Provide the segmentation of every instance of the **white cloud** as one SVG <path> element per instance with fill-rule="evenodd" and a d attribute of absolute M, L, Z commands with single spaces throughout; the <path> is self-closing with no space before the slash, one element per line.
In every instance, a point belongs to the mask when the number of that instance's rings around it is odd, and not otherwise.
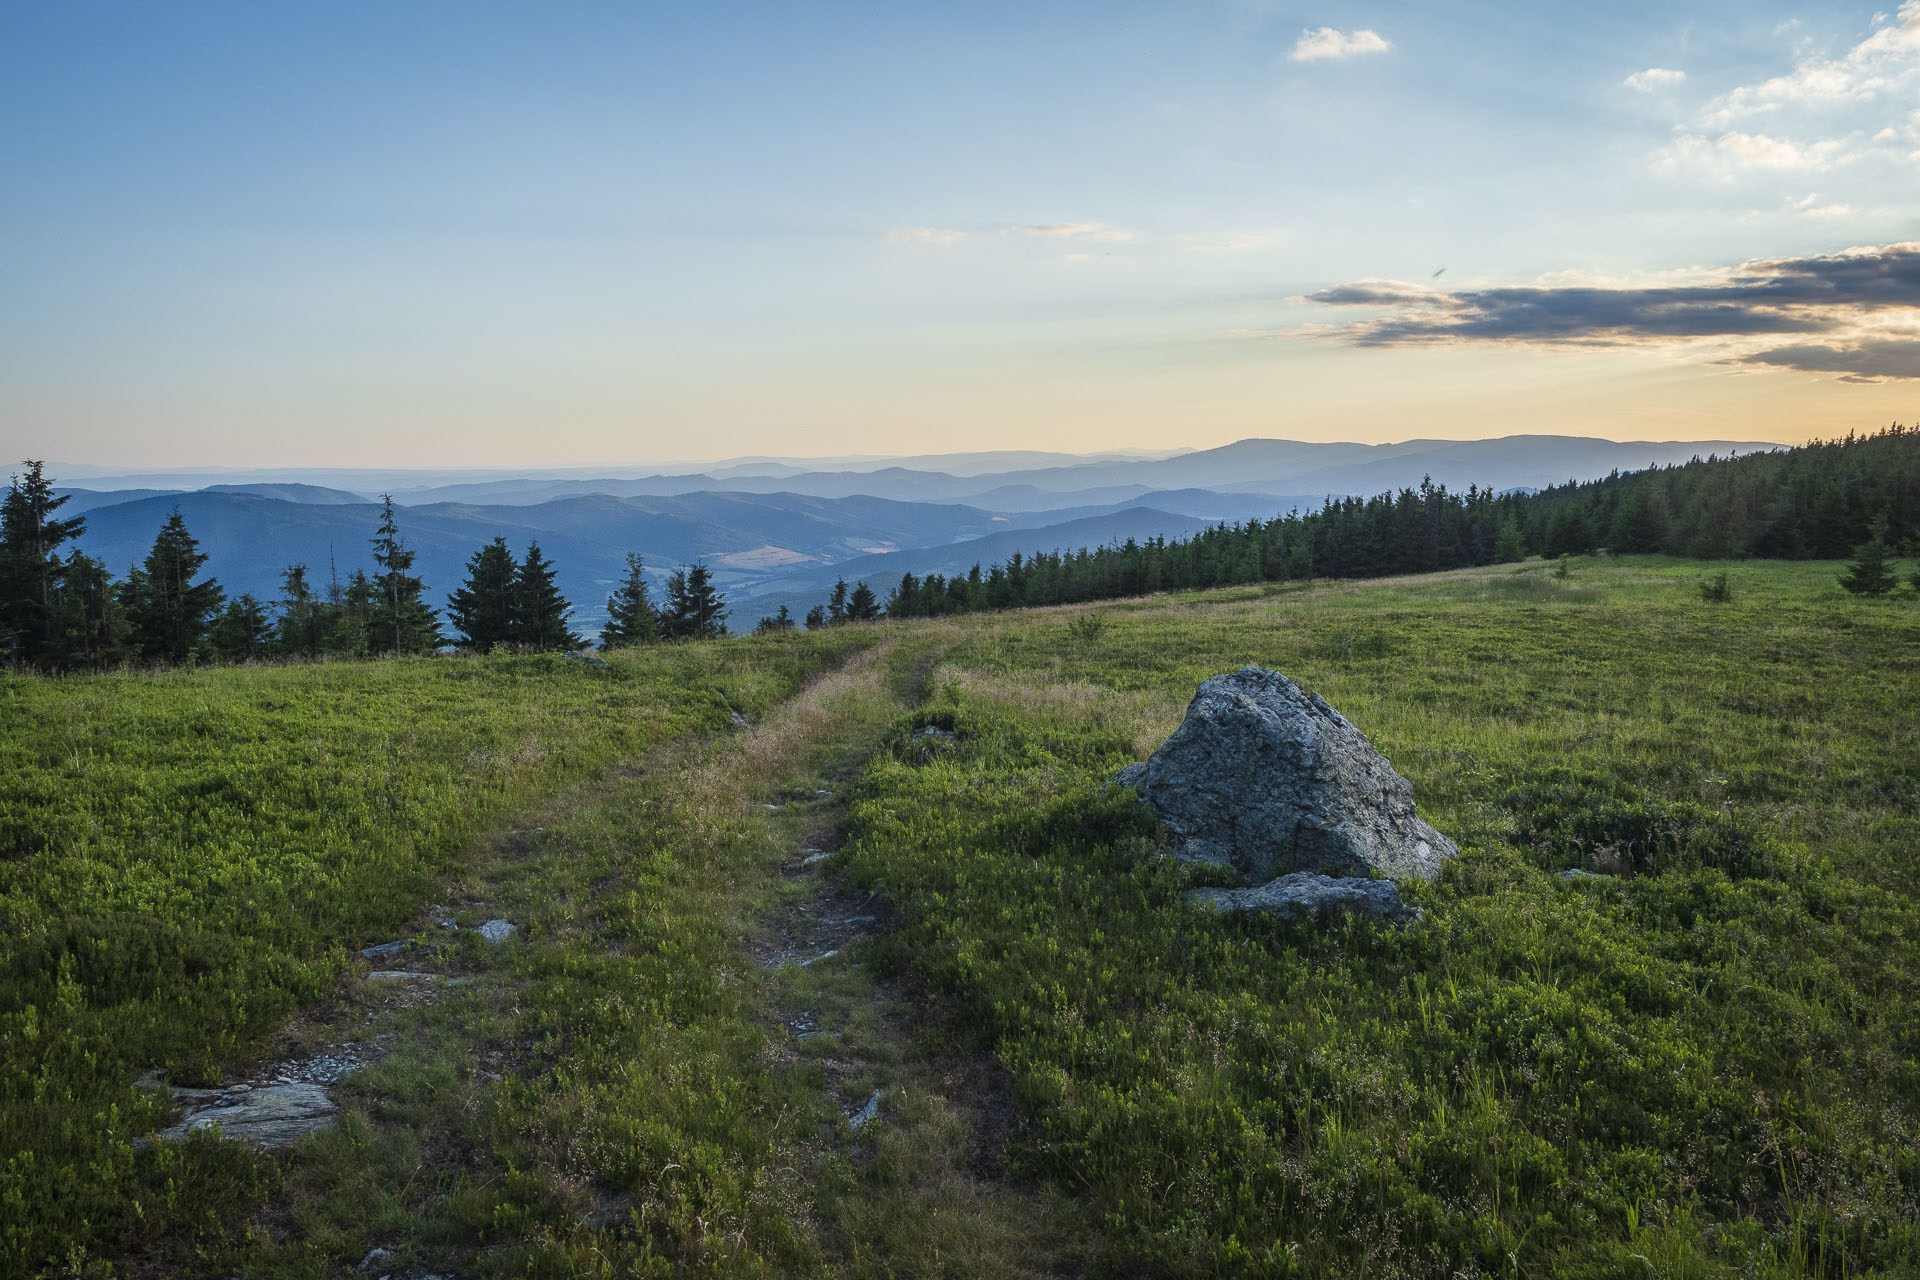
<path fill-rule="evenodd" d="M 885 238 L 890 242 L 923 244 L 948 247 L 968 237 L 964 231 L 934 227 L 889 228 L 885 233 Z"/>
<path fill-rule="evenodd" d="M 1762 134 L 1729 131 L 1713 139 L 1683 131 L 1671 143 L 1654 154 L 1656 168 L 1669 173 L 1689 172 L 1726 180 L 1743 170 L 1798 171 L 1827 169 L 1844 161 L 1844 142 L 1829 138 L 1805 144 Z"/>
<path fill-rule="evenodd" d="M 1759 83 L 1737 87 L 1719 99 L 1708 122 L 1722 125 L 1755 114 L 1777 111 L 1784 107 L 1825 108 L 1868 101 L 1900 93 L 1920 83 L 1920 0 L 1905 0 L 1895 16 L 1880 15 L 1881 26 L 1839 58 L 1816 56 L 1803 59 L 1788 72 Z"/>
<path fill-rule="evenodd" d="M 1361 55 L 1387 52 L 1392 47 L 1389 41 L 1370 29 L 1362 29 L 1346 32 L 1330 27 L 1321 27 L 1304 31 L 1289 56 L 1291 61 L 1310 61 L 1344 59 Z"/>
<path fill-rule="evenodd" d="M 1629 75 L 1623 82 L 1626 86 L 1637 91 L 1649 93 L 1679 84 L 1686 79 L 1686 73 L 1681 70 L 1655 67 L 1646 69 Z"/>
<path fill-rule="evenodd" d="M 1096 222 L 1070 222 L 1051 224 L 1029 224 L 1009 228 L 1012 232 L 1024 235 L 1063 239 L 1084 239 L 1104 243 L 1123 243 L 1135 240 L 1134 233 Z"/>

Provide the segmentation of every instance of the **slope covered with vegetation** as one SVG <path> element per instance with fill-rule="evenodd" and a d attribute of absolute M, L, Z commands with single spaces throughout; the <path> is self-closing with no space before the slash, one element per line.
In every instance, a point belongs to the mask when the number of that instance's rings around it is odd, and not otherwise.
<path fill-rule="evenodd" d="M 1906 1275 L 1920 1265 L 1920 893 L 1920 734 L 1910 710 L 1920 646 L 1911 600 L 1851 597 L 1830 562 L 1737 564 L 1713 601 L 1698 563 L 1636 557 L 1512 565 L 1367 584 L 1296 584 L 621 652 L 607 671 L 558 658 L 501 656 L 0 683 L 6 822 L 4 1031 L 0 1272 L 341 1275 L 378 1244 L 412 1267 L 474 1275 L 799 1274 Z M 1161 855 L 1150 821 L 1105 779 L 1165 740 L 1200 679 L 1251 661 L 1280 668 L 1339 707 L 1412 779 L 1422 812 L 1465 851 L 1437 884 L 1410 889 L 1426 918 L 1408 931 L 1211 918 L 1181 905 L 1200 874 Z M 450 953 L 473 983 L 437 1006 L 393 1014 L 394 1052 L 341 1087 L 349 1119 L 282 1158 L 210 1142 L 137 1147 L 164 1110 L 132 1077 L 156 1064 L 193 1084 L 260 1059 L 278 1022 L 367 1007 L 354 947 L 419 927 L 427 904 L 481 899 L 525 925 L 522 943 Z M 874 920 L 869 935 L 807 967 L 764 935 L 782 913 Z M 796 899 L 801 868 L 829 870 L 838 898 Z M 844 1118 L 873 1090 L 880 1120 L 856 1136 Z"/>
<path fill-rule="evenodd" d="M 1268 589 L 1111 609 L 1095 625 L 1017 620 L 971 630 L 932 677 L 940 696 L 922 714 L 959 733 L 950 749 L 911 748 L 875 762 L 857 813 L 854 874 L 899 902 L 905 923 L 885 952 L 954 1009 L 953 1021 L 1012 1071 L 1023 1118 L 1022 1167 L 1079 1195 L 1102 1225 L 1104 1263 L 1178 1274 L 1905 1275 L 1919 1265 L 1920 965 L 1920 734 L 1911 711 L 1920 645 L 1912 608 L 1850 602 L 1827 565 L 1735 570 L 1732 604 L 1702 600 L 1697 567 L 1631 559 L 1581 565 L 1565 580 L 1540 567 L 1367 586 Z M 1181 904 L 1194 872 L 1155 856 L 1152 831 L 1128 796 L 1102 793 L 1104 779 L 1166 739 L 1199 680 L 1249 661 L 1284 670 L 1343 710 L 1412 778 L 1423 813 L 1467 851 L 1438 884 L 1415 891 L 1427 923 L 1405 932 L 1201 919 Z M 1559 878 L 1573 868 L 1608 871 L 1607 879 Z"/>

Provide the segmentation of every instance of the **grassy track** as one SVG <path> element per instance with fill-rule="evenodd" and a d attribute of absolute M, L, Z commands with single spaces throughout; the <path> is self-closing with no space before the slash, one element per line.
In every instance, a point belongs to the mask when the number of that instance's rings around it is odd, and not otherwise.
<path fill-rule="evenodd" d="M 1078 1196 L 1101 1231 L 1104 1265 L 1170 1274 L 1901 1275 L 1920 1269 L 1920 784 L 1920 721 L 1912 712 L 1920 645 L 1913 604 L 1847 600 L 1825 566 L 1735 568 L 1732 605 L 1704 603 L 1696 567 L 1632 560 L 1579 566 L 1563 581 L 1538 566 L 1374 585 L 1250 591 L 1108 608 L 1103 629 L 1022 614 L 972 628 L 936 672 L 924 717 L 960 731 L 951 747 L 912 745 L 874 762 L 855 810 L 851 878 L 889 894 L 904 921 L 886 947 L 892 965 L 937 994 L 1015 1076 L 1022 1169 Z M 1208 920 L 1179 905 L 1191 873 L 1162 859 L 1128 798 L 1099 796 L 1102 780 L 1165 739 L 1199 679 L 1249 661 L 1284 669 L 1348 714 L 1412 778 L 1423 812 L 1467 850 L 1442 882 L 1417 894 L 1430 923 L 1408 932 Z M 1573 883 L 1549 874 L 1585 861 L 1625 874 Z"/>
<path fill-rule="evenodd" d="M 5 775 L 0 1082 L 0 1273 L 341 1276 L 374 1244 L 395 1250 L 394 1274 L 527 1275 L 1906 1275 L 1920 1268 L 1920 732 L 1911 709 L 1920 640 L 1914 603 L 1845 598 L 1827 566 L 1735 566 L 1731 605 L 1700 599 L 1701 566 L 1630 559 L 1354 585 L 1254 589 L 625 655 L 609 673 L 545 658 L 236 671 L 129 680 L 0 682 Z M 1179 906 L 1192 873 L 1158 855 L 1149 823 L 1100 783 L 1171 733 L 1198 680 L 1251 660 L 1284 669 L 1347 713 L 1413 780 L 1423 813 L 1467 850 L 1440 884 L 1414 890 L 1428 922 L 1407 932 L 1211 920 Z M 134 1151 L 160 1109 L 128 1082 L 151 1064 L 204 1080 L 296 1043 L 329 1043 L 378 1028 L 390 1052 L 339 1089 L 349 1118 L 283 1158 L 207 1141 Z M 523 932 L 497 952 L 467 934 L 410 962 L 469 981 L 407 998 L 363 983 L 349 947 L 430 927 L 429 902 L 469 922 L 503 914 Z M 860 912 L 881 917 L 828 961 L 771 968 L 756 960 L 806 955 Z M 856 1134 L 845 1117 L 877 1089 L 881 1122 Z M 1571 883 L 1550 873 L 1583 864 L 1615 877 Z M 733 705 L 755 728 L 720 734 Z"/>
<path fill-rule="evenodd" d="M 395 936 L 470 855 L 474 840 L 567 786 L 653 745 L 725 726 L 731 706 L 760 714 L 822 670 L 872 642 L 873 633 L 840 632 L 776 643 L 733 643 L 622 654 L 608 672 L 553 658 L 391 662 L 72 679 L 0 678 L 0 1243 L 0 1274 L 87 1270 L 90 1257 L 207 1228 L 215 1209 L 183 1156 L 168 1150 L 135 1155 L 133 1140 L 163 1119 L 151 1095 L 130 1085 L 147 1067 L 170 1067 L 177 1082 L 199 1083 L 264 1051 L 266 1034 L 296 1008 L 335 989 L 353 947 Z M 249 1165 L 246 1196 L 264 1195 L 271 1169 Z"/>

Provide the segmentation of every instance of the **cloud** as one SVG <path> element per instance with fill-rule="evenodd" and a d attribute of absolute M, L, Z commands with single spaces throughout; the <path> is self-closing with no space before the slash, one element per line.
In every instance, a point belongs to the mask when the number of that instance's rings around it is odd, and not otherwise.
<path fill-rule="evenodd" d="M 1483 343 L 1546 346 L 1603 346 L 1714 343 L 1736 361 L 1866 377 L 1920 377 L 1920 365 L 1903 330 L 1920 331 L 1920 242 L 1851 249 L 1832 255 L 1751 262 L 1687 282 L 1644 285 L 1544 284 L 1441 290 L 1389 281 L 1363 281 L 1309 293 L 1305 300 L 1327 306 L 1377 308 L 1385 314 L 1336 328 L 1331 336 L 1360 347 Z M 1782 345 L 1785 336 L 1816 340 Z M 1884 331 L 1889 323 L 1901 330 L 1891 337 Z"/>
<path fill-rule="evenodd" d="M 1018 225 L 1009 229 L 1014 233 L 1032 236 L 1067 239 L 1084 239 L 1105 243 L 1123 243 L 1135 240 L 1134 233 L 1096 222 L 1070 222 L 1066 223 Z"/>
<path fill-rule="evenodd" d="M 1686 80 L 1686 73 L 1681 70 L 1655 67 L 1643 70 L 1628 76 L 1623 83 L 1628 87 L 1641 92 L 1651 93 L 1659 89 L 1671 87 Z"/>
<path fill-rule="evenodd" d="M 948 247 L 969 237 L 967 232 L 952 229 L 933 227 L 888 228 L 884 236 L 890 242 L 923 244 Z"/>
<path fill-rule="evenodd" d="M 1812 344 L 1784 346 L 1737 357 L 1740 363 L 1796 369 L 1801 371 L 1843 374 L 1843 381 L 1864 382 L 1885 379 L 1920 379 L 1920 336 L 1891 338 L 1869 338 L 1850 345 L 1838 346 Z"/>
<path fill-rule="evenodd" d="M 1390 42 L 1369 28 L 1345 32 L 1329 27 L 1304 30 L 1289 56 L 1289 60 L 1298 62 L 1345 59 L 1362 55 L 1388 52 L 1392 46 Z"/>
<path fill-rule="evenodd" d="M 1715 104 L 1708 121 L 1723 124 L 1756 114 L 1778 111 L 1786 107 L 1826 107 L 1861 102 L 1899 93 L 1920 78 L 1920 0 L 1905 0 L 1895 16 L 1881 15 L 1879 28 L 1839 58 L 1815 56 L 1802 59 L 1788 72 L 1753 85 L 1740 86 L 1723 95 Z"/>
<path fill-rule="evenodd" d="M 1804 144 L 1767 135 L 1730 131 L 1712 139 L 1683 131 L 1668 146 L 1655 153 L 1656 167 L 1666 172 L 1693 172 L 1728 180 L 1742 170 L 1794 171 L 1823 171 L 1847 160 L 1842 140 L 1826 139 Z"/>

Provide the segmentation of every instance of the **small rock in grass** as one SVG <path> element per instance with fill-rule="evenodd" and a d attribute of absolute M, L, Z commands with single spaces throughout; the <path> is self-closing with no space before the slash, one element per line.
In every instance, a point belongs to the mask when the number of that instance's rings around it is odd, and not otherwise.
<path fill-rule="evenodd" d="M 1186 900 L 1193 905 L 1205 905 L 1221 911 L 1269 914 L 1283 920 L 1327 920 L 1346 912 L 1404 923 L 1419 918 L 1419 910 L 1404 903 L 1393 881 L 1333 877 L 1307 872 L 1287 874 L 1256 887 L 1236 889 L 1207 888 L 1190 891 Z"/>
<path fill-rule="evenodd" d="M 358 1270 L 367 1271 L 375 1267 L 383 1267 L 392 1262 L 394 1257 L 393 1253 L 386 1249 L 377 1247 L 370 1250 L 364 1259 L 358 1265 Z"/>
<path fill-rule="evenodd" d="M 880 1090 L 875 1090 L 863 1107 L 848 1117 L 849 1128 L 857 1132 L 877 1118 L 881 1095 Z"/>
<path fill-rule="evenodd" d="M 929 738 L 947 741 L 957 740 L 957 734 L 952 731 L 929 725 L 921 728 L 913 736 L 920 738 Z"/>
<path fill-rule="evenodd" d="M 497 946 L 503 944 L 517 932 L 517 926 L 504 919 L 494 919 L 482 923 L 474 931 L 490 944 Z"/>
<path fill-rule="evenodd" d="M 749 723 L 743 715 L 736 711 L 731 713 L 730 722 L 734 728 L 744 729 L 749 727 Z"/>
<path fill-rule="evenodd" d="M 376 970 L 368 974 L 368 982 L 407 982 L 432 981 L 437 975 L 428 972 L 395 970 Z"/>
<path fill-rule="evenodd" d="M 398 954 L 410 945 L 410 940 L 402 939 L 386 943 L 363 948 L 360 953 L 363 957 L 370 959 L 382 959 Z"/>
<path fill-rule="evenodd" d="M 800 967 L 808 967 L 814 964 L 831 958 L 839 954 L 838 949 L 831 949 L 821 954 L 800 962 Z"/>
<path fill-rule="evenodd" d="M 270 1148 L 287 1146 L 311 1133 L 330 1127 L 336 1122 L 338 1109 L 320 1086 L 307 1083 L 288 1083 L 260 1089 L 220 1107 L 204 1107 L 192 1113 L 181 1123 L 154 1135 L 161 1141 L 184 1142 L 194 1132 L 218 1125 L 220 1137 Z"/>

